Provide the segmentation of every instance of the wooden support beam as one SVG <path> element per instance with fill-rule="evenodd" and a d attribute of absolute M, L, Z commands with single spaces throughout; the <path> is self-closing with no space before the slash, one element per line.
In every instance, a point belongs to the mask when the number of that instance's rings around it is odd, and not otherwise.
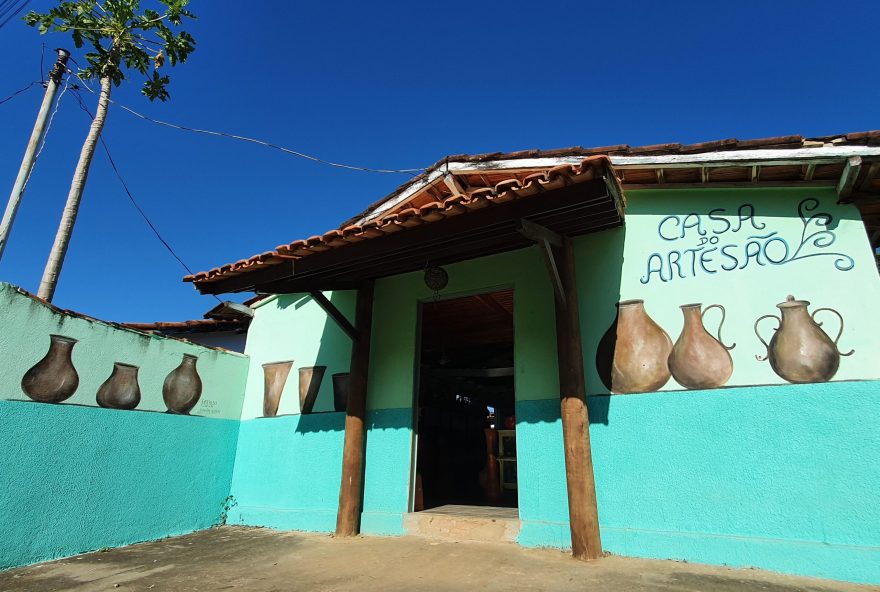
<path fill-rule="evenodd" d="M 751 183 L 758 183 L 760 179 L 761 169 L 760 165 L 753 165 L 751 168 Z"/>
<path fill-rule="evenodd" d="M 621 218 L 625 215 L 626 199 L 621 185 L 622 180 L 619 182 L 615 172 L 609 170 L 603 177 L 606 189 L 608 193 L 612 198 L 616 209 Z"/>
<path fill-rule="evenodd" d="M 374 289 L 373 281 L 369 280 L 358 289 L 355 318 L 357 338 L 353 341 L 349 383 L 349 394 L 346 412 L 342 472 L 335 536 L 353 536 L 359 533 L 363 491 L 365 442 L 365 419 Z"/>
<path fill-rule="evenodd" d="M 860 156 L 850 156 L 847 160 L 837 185 L 838 201 L 846 200 L 853 191 L 854 186 L 861 170 L 862 160 Z"/>
<path fill-rule="evenodd" d="M 527 238 L 535 242 L 547 241 L 554 247 L 563 247 L 563 237 L 557 233 L 543 226 L 522 218 L 519 222 L 518 232 Z"/>
<path fill-rule="evenodd" d="M 452 173 L 448 173 L 443 177 L 443 181 L 446 185 L 451 191 L 453 195 L 461 194 L 466 195 L 465 190 L 457 178 Z"/>
<path fill-rule="evenodd" d="M 808 182 L 812 181 L 813 176 L 815 171 L 816 165 L 815 163 L 811 163 L 806 166 L 806 170 L 804 176 L 804 181 Z"/>
<path fill-rule="evenodd" d="M 357 340 L 358 332 L 341 311 L 320 291 L 311 291 L 310 295 L 321 307 L 353 341 Z"/>
<path fill-rule="evenodd" d="M 705 184 L 709 183 L 710 179 L 709 171 L 709 167 L 705 166 L 704 166 L 700 168 L 701 177 L 701 181 L 704 185 Z"/>
<path fill-rule="evenodd" d="M 493 293 L 477 294 L 474 297 L 477 301 L 484 305 L 487 309 L 510 319 L 513 319 L 513 314 L 494 298 Z"/>
<path fill-rule="evenodd" d="M 565 307 L 566 303 L 566 298 L 564 288 L 558 267 L 555 259 L 553 247 L 562 247 L 564 243 L 562 236 L 547 228 L 525 219 L 521 219 L 518 230 L 522 235 L 538 244 L 542 251 L 546 265 L 550 274 L 553 285 L 557 303 Z"/>
<path fill-rule="evenodd" d="M 665 174 L 664 169 L 658 167 L 655 171 L 657 182 L 659 184 L 664 184 L 665 180 Z"/>
<path fill-rule="evenodd" d="M 555 311 L 556 317 L 557 348 L 564 450 L 572 547 L 573 557 L 582 560 L 592 560 L 602 556 L 593 468 L 592 464 L 588 416 L 576 282 L 575 265 L 572 238 L 566 237 L 564 246 L 556 251 L 568 306 L 561 305 L 557 299 Z"/>
<path fill-rule="evenodd" d="M 860 181 L 854 191 L 866 191 L 868 190 L 872 180 L 876 177 L 878 172 L 880 172 L 880 161 L 877 161 L 870 164 L 865 175 L 863 177 L 862 181 Z"/>

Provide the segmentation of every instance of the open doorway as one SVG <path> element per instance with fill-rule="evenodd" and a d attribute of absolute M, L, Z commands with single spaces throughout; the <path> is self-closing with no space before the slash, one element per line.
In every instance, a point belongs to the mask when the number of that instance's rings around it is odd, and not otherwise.
<path fill-rule="evenodd" d="M 417 397 L 417 439 L 414 511 L 469 506 L 483 506 L 488 513 L 490 508 L 517 508 L 517 496 L 515 419 L 513 290 L 504 290 L 422 304 L 419 385 Z"/>

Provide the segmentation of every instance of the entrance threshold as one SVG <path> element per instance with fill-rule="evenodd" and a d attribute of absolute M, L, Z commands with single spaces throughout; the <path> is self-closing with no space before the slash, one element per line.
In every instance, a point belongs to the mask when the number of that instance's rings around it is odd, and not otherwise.
<path fill-rule="evenodd" d="M 426 510 L 405 514 L 404 519 L 404 528 L 409 535 L 427 538 L 461 541 L 502 542 L 515 542 L 521 527 L 517 508 L 485 506 L 455 505 L 445 505 Z"/>
<path fill-rule="evenodd" d="M 514 507 L 506 507 L 463 505 L 448 504 L 429 509 L 423 510 L 422 513 L 429 513 L 479 518 L 518 520 L 518 509 Z"/>

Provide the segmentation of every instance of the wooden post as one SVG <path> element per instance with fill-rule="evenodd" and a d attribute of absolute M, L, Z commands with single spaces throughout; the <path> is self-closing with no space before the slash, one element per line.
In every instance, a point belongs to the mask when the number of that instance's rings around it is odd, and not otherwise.
<path fill-rule="evenodd" d="M 336 528 L 336 536 L 353 536 L 359 533 L 363 489 L 364 469 L 365 434 L 364 428 L 370 347 L 373 300 L 373 283 L 370 279 L 358 290 L 355 316 L 356 338 L 353 342 L 350 372 L 349 394 L 346 413 L 341 483 Z"/>
<path fill-rule="evenodd" d="M 594 477 L 591 455 L 585 383 L 573 247 L 571 238 L 565 237 L 561 248 L 555 249 L 559 274 L 564 288 L 565 299 L 555 297 L 558 364 L 561 402 L 561 413 L 572 547 L 573 557 L 582 560 L 593 560 L 602 555 Z"/>

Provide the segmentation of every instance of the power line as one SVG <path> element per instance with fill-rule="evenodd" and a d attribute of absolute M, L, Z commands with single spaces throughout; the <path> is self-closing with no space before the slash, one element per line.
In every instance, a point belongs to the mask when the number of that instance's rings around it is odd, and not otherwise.
<path fill-rule="evenodd" d="M 59 110 L 61 99 L 69 87 L 69 81 L 66 79 L 64 86 L 56 99 L 55 106 L 49 118 L 39 147 L 34 158 L 34 163 L 38 159 L 45 146 L 48 136 L 49 131 L 53 122 L 55 116 Z"/>
<path fill-rule="evenodd" d="M 120 172 L 110 152 L 107 144 L 102 135 L 98 138 L 113 170 L 132 204 L 158 239 L 167 250 L 191 276 L 195 274 L 191 269 L 174 250 L 164 238 L 138 203 L 131 192 Z M 86 106 L 78 90 L 74 86 L 74 95 L 81 109 L 94 121 L 94 116 Z M 212 295 L 219 302 L 223 303 L 216 295 Z"/>
<path fill-rule="evenodd" d="M 1 19 L 3 15 L 7 14 L 9 15 L 0 23 L 0 28 L 2 28 L 13 18 L 23 10 L 30 0 L 23 0 L 17 8 L 14 7 L 14 2 L 7 3 L 10 7 L 0 12 L 4 12 L 0 17 Z M 11 14 L 8 14 L 11 10 Z"/>
<path fill-rule="evenodd" d="M 10 95 L 0 101 L 0 105 L 14 98 L 18 95 L 28 90 L 35 85 L 40 83 L 37 81 L 33 81 L 26 86 L 14 92 Z"/>
<path fill-rule="evenodd" d="M 426 168 L 394 169 L 382 169 L 350 165 L 338 163 L 300 152 L 275 144 L 261 140 L 229 133 L 189 127 L 152 118 L 113 100 L 108 99 L 113 104 L 141 119 L 166 127 L 208 135 L 224 137 L 257 144 L 296 156 L 333 167 L 351 170 L 379 173 L 399 173 L 410 174 L 422 172 Z M 85 80 L 76 74 L 87 90 L 94 94 L 99 94 L 89 87 Z"/>

